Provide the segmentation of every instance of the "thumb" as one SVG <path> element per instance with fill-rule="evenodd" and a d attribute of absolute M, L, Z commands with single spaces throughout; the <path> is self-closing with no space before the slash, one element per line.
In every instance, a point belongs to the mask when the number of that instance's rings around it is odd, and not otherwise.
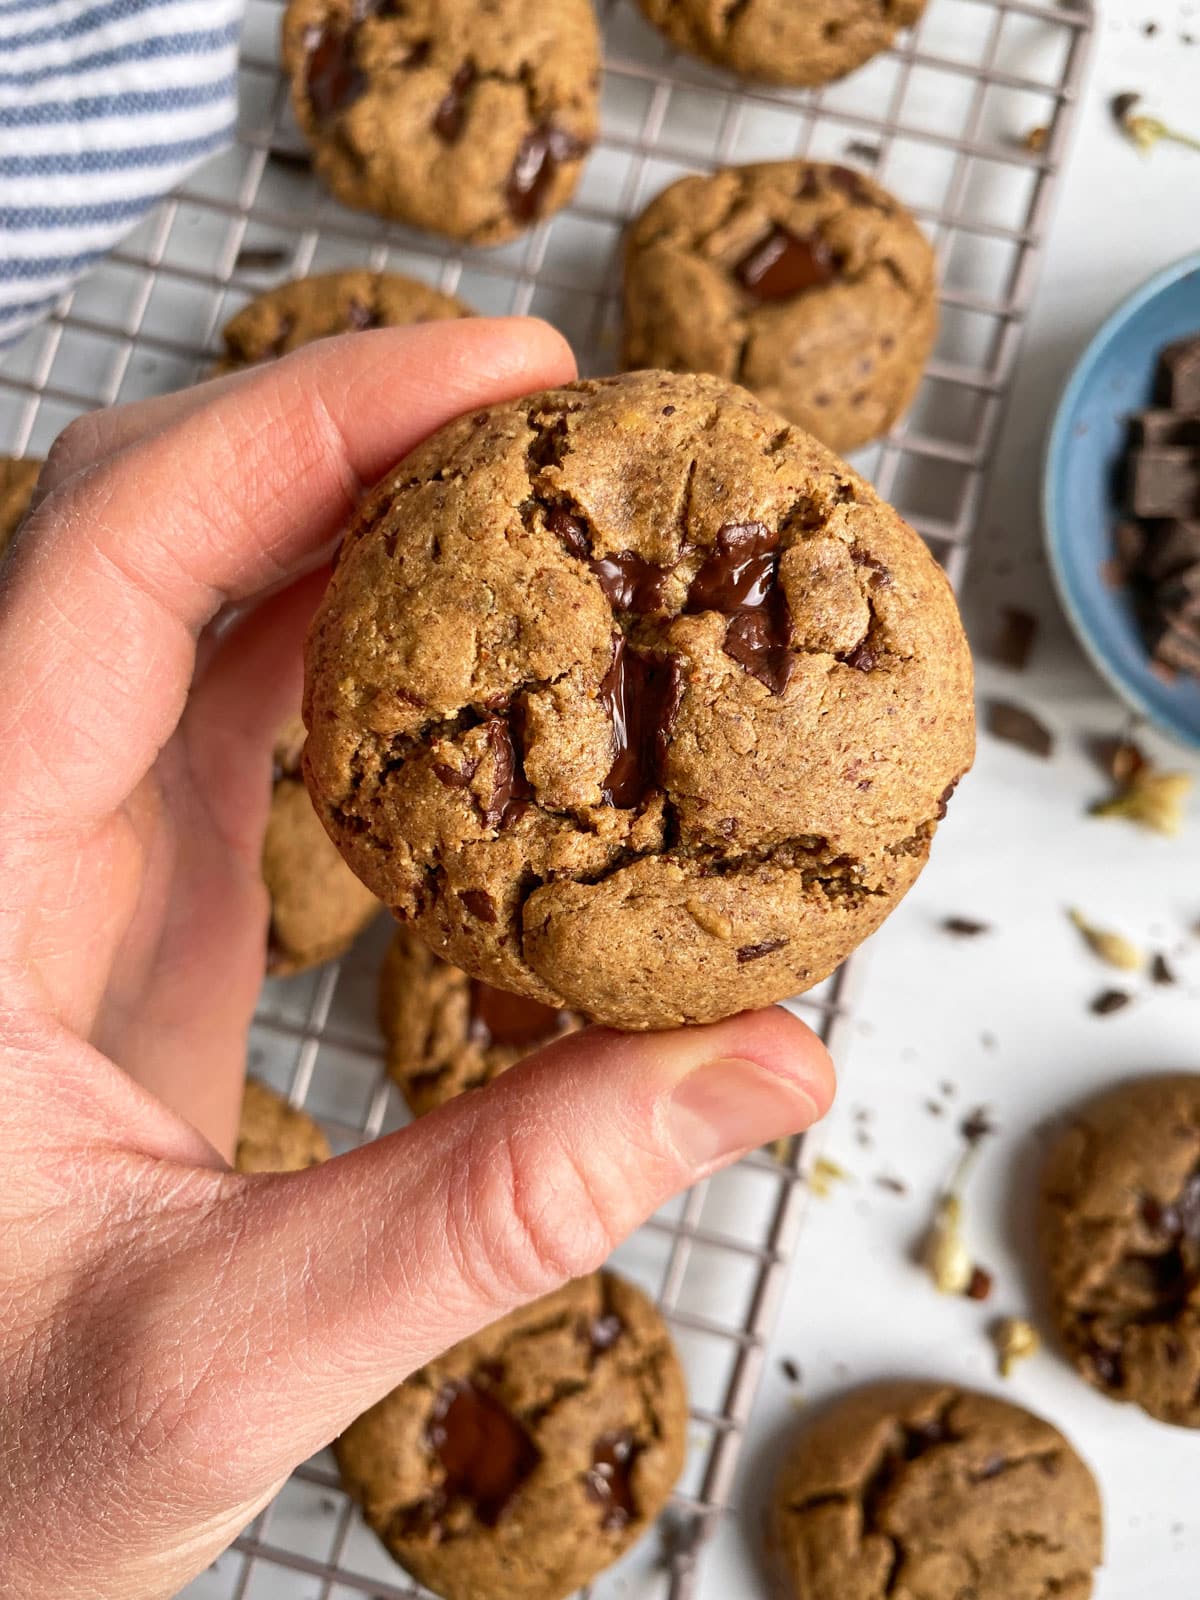
<path fill-rule="evenodd" d="M 179 1308 L 198 1370 L 188 1378 L 187 1433 L 202 1460 L 220 1460 L 222 1493 L 249 1503 L 425 1361 L 517 1306 L 593 1269 L 670 1195 L 762 1143 L 806 1128 L 829 1108 L 834 1089 L 833 1065 L 816 1035 L 785 1011 L 774 1009 L 695 1029 L 633 1036 L 597 1029 L 561 1040 L 482 1089 L 452 1102 L 403 1131 L 307 1172 L 231 1180 L 228 1195 L 204 1220 L 201 1237 L 185 1243 L 187 1306 Z M 237 1415 L 238 1450 L 229 1452 L 231 1413 Z"/>

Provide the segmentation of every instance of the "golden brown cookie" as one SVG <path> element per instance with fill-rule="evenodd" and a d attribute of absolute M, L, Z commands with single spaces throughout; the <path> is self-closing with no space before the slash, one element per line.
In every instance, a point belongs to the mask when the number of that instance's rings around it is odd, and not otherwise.
<path fill-rule="evenodd" d="M 512 237 L 569 201 L 598 128 L 599 43 L 595 17 L 586 0 L 404 0 L 288 0 L 282 44 L 296 118 L 312 147 L 316 167 L 343 203 L 476 244 L 494 244 Z"/>
<path fill-rule="evenodd" d="M 470 316 L 472 310 L 459 300 L 405 275 L 354 269 L 310 276 L 286 282 L 248 302 L 224 327 L 222 337 L 226 352 L 214 369 L 214 374 L 238 370 L 263 360 L 278 357 L 315 340 L 340 333 Z"/>
<path fill-rule="evenodd" d="M 934 251 L 909 213 L 877 183 L 845 167 L 796 160 L 730 168 L 678 180 L 651 202 L 628 233 L 625 264 L 623 365 L 713 373 L 740 383 L 837 452 L 851 450 L 886 432 L 911 403 L 938 329 Z"/>
<path fill-rule="evenodd" d="M 1052 1149 L 1043 1176 L 1040 1234 L 1058 1332 L 1073 1362 L 1088 1381 L 1115 1399 L 1132 1401 L 1160 1421 L 1200 1428 L 1200 1075 L 1180 1075 L 1133 1080 L 1101 1096 L 1074 1115 Z"/>
<path fill-rule="evenodd" d="M 1034 1414 L 995 1398 L 946 1385 L 891 1381 L 853 1392 L 835 1403 L 802 1432 L 780 1475 L 770 1513 L 769 1542 L 773 1559 L 793 1600 L 1029 1600 L 1087 1600 L 1102 1553 L 1102 1514 L 1099 1493 L 1090 1471 L 1059 1431 Z"/>
<path fill-rule="evenodd" d="M 247 1173 L 301 1170 L 329 1159 L 331 1151 L 323 1131 L 307 1113 L 290 1105 L 288 1101 L 257 1079 L 246 1078 L 234 1164 L 237 1171 Z"/>
<path fill-rule="evenodd" d="M 404 1568 L 446 1600 L 561 1600 L 618 1558 L 656 1518 L 683 1466 L 688 1408 L 680 1363 L 659 1313 L 641 1292 L 608 1272 L 584 1278 L 496 1323 L 422 1369 L 351 1425 L 334 1446 L 344 1486 L 362 1505 L 367 1520 Z"/>
<path fill-rule="evenodd" d="M 262 871 L 272 907 L 268 944 L 268 971 L 274 976 L 287 976 L 343 953 L 379 911 L 379 902 L 344 863 L 313 810 L 299 767 L 305 729 L 297 717 L 281 730 L 275 749 L 275 773 L 270 811 L 263 844 Z"/>
<path fill-rule="evenodd" d="M 28 510 L 43 463 L 39 459 L 0 457 L 0 557 Z"/>
<path fill-rule="evenodd" d="M 404 927 L 397 929 L 385 957 L 380 978 L 379 1016 L 387 1047 L 387 1068 L 414 1114 L 422 1115 L 466 1090 L 484 1086 L 517 1062 L 553 1040 L 584 1025 L 583 1017 L 487 985 L 445 962 Z"/>
<path fill-rule="evenodd" d="M 951 791 L 973 756 L 970 659 L 948 582 L 919 539 L 846 465 L 739 389 L 714 379 L 651 373 L 575 385 L 459 419 L 421 446 L 364 502 L 307 641 L 305 769 L 314 803 L 350 866 L 430 944 L 474 977 L 622 1028 L 707 1021 L 814 985 L 880 923 L 918 875 Z"/>
<path fill-rule="evenodd" d="M 642 12 L 677 46 L 748 78 L 793 85 L 820 85 L 842 77 L 891 45 L 897 30 L 912 26 L 922 14 L 925 0 L 736 0 L 637 0 Z"/>

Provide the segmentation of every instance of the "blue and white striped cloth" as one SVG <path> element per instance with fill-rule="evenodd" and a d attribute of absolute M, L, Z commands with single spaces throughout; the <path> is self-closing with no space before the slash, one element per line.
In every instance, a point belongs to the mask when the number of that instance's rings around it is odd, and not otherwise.
<path fill-rule="evenodd" d="M 43 316 L 80 272 L 100 257 L 200 161 L 230 141 L 236 115 L 236 59 L 242 0 L 0 0 L 0 345 Z"/>

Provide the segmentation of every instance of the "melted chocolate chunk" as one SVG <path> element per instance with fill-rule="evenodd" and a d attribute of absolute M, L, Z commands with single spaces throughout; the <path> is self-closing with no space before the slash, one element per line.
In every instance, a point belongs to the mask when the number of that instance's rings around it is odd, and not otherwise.
<path fill-rule="evenodd" d="M 592 559 L 590 563 L 611 606 L 641 614 L 652 614 L 664 609 L 664 591 L 674 569 L 657 565 L 629 550 L 611 556 Z"/>
<path fill-rule="evenodd" d="M 444 786 L 452 788 L 464 788 L 468 786 L 478 766 L 478 761 L 469 762 L 465 768 L 457 769 L 444 762 L 434 760 L 432 767 L 434 774 Z"/>
<path fill-rule="evenodd" d="M 547 526 L 563 543 L 572 554 L 582 559 L 591 559 L 591 543 L 584 521 L 562 506 L 554 506 L 547 515 Z"/>
<path fill-rule="evenodd" d="M 854 543 L 850 550 L 851 558 L 854 564 L 869 571 L 871 575 L 870 581 L 873 588 L 889 588 L 893 581 L 892 574 L 886 564 L 874 557 L 861 546 Z"/>
<path fill-rule="evenodd" d="M 689 588 L 686 610 L 691 613 L 714 610 L 729 616 L 724 645 L 725 652 L 776 695 L 784 692 L 795 664 L 789 645 L 791 627 L 786 597 L 778 582 L 779 534 L 758 522 L 726 525 L 719 530 L 715 550 L 700 567 Z"/>
<path fill-rule="evenodd" d="M 1163 1204 L 1151 1196 L 1145 1196 L 1141 1206 L 1142 1219 L 1150 1230 L 1172 1241 L 1184 1240 L 1192 1244 L 1200 1245 L 1200 1167 L 1189 1176 L 1176 1200 Z"/>
<path fill-rule="evenodd" d="M 630 646 L 621 634 L 614 635 L 613 660 L 601 684 L 601 701 L 609 715 L 613 730 L 613 760 L 602 789 L 605 803 L 624 809 L 639 806 L 650 789 L 660 784 L 671 731 L 682 698 L 683 680 L 677 659 L 649 656 Z"/>
<path fill-rule="evenodd" d="M 629 1430 L 605 1433 L 596 1439 L 593 1449 L 592 1465 L 585 1478 L 587 1494 L 602 1508 L 601 1527 L 606 1531 L 620 1531 L 638 1516 L 638 1511 L 632 1490 L 632 1467 L 640 1448 Z"/>
<path fill-rule="evenodd" d="M 485 725 L 488 744 L 494 763 L 494 778 L 491 798 L 483 808 L 483 820 L 488 828 L 499 829 L 517 822 L 524 813 L 533 792 L 524 774 L 521 755 L 515 743 L 510 723 L 500 718 L 493 718 Z"/>
<path fill-rule="evenodd" d="M 471 1009 L 470 1032 L 473 1039 L 483 1045 L 494 1044 L 500 1046 L 528 1047 L 553 1037 L 560 1029 L 563 1015 L 561 1011 L 530 998 L 505 991 L 478 980 L 473 980 L 471 986 Z"/>
<path fill-rule="evenodd" d="M 587 151 L 587 145 L 567 131 L 550 123 L 542 123 L 525 136 L 518 150 L 506 183 L 505 194 L 510 213 L 517 222 L 530 222 L 539 215 L 558 170 L 563 163 L 581 158 Z"/>
<path fill-rule="evenodd" d="M 350 329 L 354 331 L 363 331 L 380 326 L 380 319 L 377 310 L 358 301 L 351 301 L 347 311 L 347 322 Z"/>
<path fill-rule="evenodd" d="M 601 1354 L 612 1348 L 625 1331 L 625 1326 L 618 1313 L 607 1311 L 592 1321 L 588 1335 L 591 1349 L 594 1354 Z"/>
<path fill-rule="evenodd" d="M 765 957 L 786 946 L 790 941 L 786 938 L 774 938 L 737 948 L 736 957 L 738 964 L 746 964 Z"/>
<path fill-rule="evenodd" d="M 479 889 L 458 890 L 458 897 L 468 912 L 479 920 L 489 924 L 495 924 L 497 920 L 496 906 L 487 890 Z"/>
<path fill-rule="evenodd" d="M 446 1498 L 462 1497 L 471 1501 L 480 1522 L 494 1527 L 512 1498 L 539 1460 L 538 1451 L 520 1423 L 498 1399 L 468 1381 L 447 1382 L 438 1395 L 426 1429 L 426 1441 L 445 1473 L 443 1493 Z"/>
<path fill-rule="evenodd" d="M 314 114 L 319 122 L 325 123 L 334 119 L 362 95 L 367 85 L 366 75 L 358 65 L 355 56 L 354 29 L 341 30 L 331 25 L 310 28 L 305 35 L 305 45 L 307 53 L 306 90 Z"/>
<path fill-rule="evenodd" d="M 433 122 L 434 131 L 447 143 L 455 143 L 461 135 L 465 122 L 467 98 L 477 78 L 477 70 L 473 62 L 467 60 L 455 71 L 449 90 L 438 105 Z"/>
<path fill-rule="evenodd" d="M 846 654 L 838 656 L 838 660 L 849 667 L 864 673 L 870 673 L 874 668 L 877 661 L 877 654 L 864 640 Z"/>
<path fill-rule="evenodd" d="M 819 233 L 799 236 L 776 224 L 770 233 L 750 250 L 734 267 L 734 275 L 745 290 L 761 302 L 788 299 L 832 280 L 838 270 L 834 254 Z"/>

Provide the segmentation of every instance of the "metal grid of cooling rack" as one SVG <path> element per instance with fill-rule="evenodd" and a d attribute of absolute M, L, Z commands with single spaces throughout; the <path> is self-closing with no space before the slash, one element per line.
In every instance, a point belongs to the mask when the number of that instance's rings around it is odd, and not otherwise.
<path fill-rule="evenodd" d="M 572 206 L 513 244 L 489 252 L 465 251 L 340 207 L 318 187 L 303 160 L 275 55 L 281 0 L 247 0 L 238 142 L 162 205 L 0 364 L 0 452 L 39 455 L 75 414 L 193 382 L 212 361 L 222 323 L 250 296 L 289 276 L 354 264 L 412 272 L 488 311 L 544 314 L 571 338 L 585 372 L 610 369 L 617 345 L 620 229 L 654 193 L 679 174 L 732 162 L 797 155 L 844 161 L 874 173 L 910 207 L 935 240 L 941 273 L 941 335 L 912 412 L 888 438 L 855 461 L 924 536 L 957 582 L 977 518 L 981 488 L 1015 359 L 1086 57 L 1092 15 L 1086 0 L 933 0 L 915 31 L 841 83 L 805 93 L 746 85 L 670 51 L 625 0 L 601 0 L 606 67 L 601 137 Z M 786 1269 L 803 1217 L 802 1151 L 782 1162 L 762 1153 L 679 1197 L 618 1252 L 616 1264 L 658 1298 L 682 1352 L 693 1398 L 688 1469 L 660 1530 L 591 1592 L 682 1600 L 703 1592 L 704 1536 L 727 1503 Z M 266 987 L 251 1042 L 251 1067 L 321 1118 L 337 1151 L 401 1125 L 405 1115 L 384 1074 L 374 1023 L 374 983 L 385 930 L 376 928 L 343 964 Z M 227 1555 L 186 1591 L 190 1600 L 409 1600 L 418 1593 L 360 1522 L 324 1455 L 303 1466 Z M 836 1051 L 852 1012 L 854 962 L 796 1005 Z"/>

